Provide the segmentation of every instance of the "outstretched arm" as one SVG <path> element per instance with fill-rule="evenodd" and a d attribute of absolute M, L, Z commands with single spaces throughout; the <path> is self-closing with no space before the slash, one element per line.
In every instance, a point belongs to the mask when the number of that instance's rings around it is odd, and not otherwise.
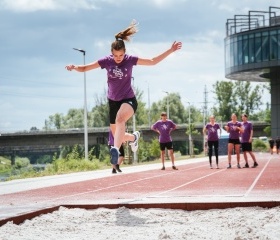
<path fill-rule="evenodd" d="M 156 57 L 155 57 L 151 59 L 146 59 L 138 58 L 137 65 L 144 65 L 148 66 L 155 65 L 164 59 L 169 55 L 174 52 L 182 48 L 182 44 L 183 43 L 174 41 L 174 42 L 170 48 L 161 54 Z"/>
<path fill-rule="evenodd" d="M 72 65 L 67 65 L 65 68 L 69 71 L 75 70 L 79 72 L 83 72 L 95 69 L 100 67 L 99 63 L 97 62 L 99 61 L 95 61 L 95 62 L 90 63 L 86 65 L 76 65 L 70 64 Z"/>

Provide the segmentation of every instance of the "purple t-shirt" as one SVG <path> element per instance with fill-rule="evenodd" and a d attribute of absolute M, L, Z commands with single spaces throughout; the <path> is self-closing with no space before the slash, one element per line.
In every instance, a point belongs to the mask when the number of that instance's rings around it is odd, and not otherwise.
<path fill-rule="evenodd" d="M 252 123 L 247 121 L 248 122 L 244 122 L 243 121 L 242 126 L 244 130 L 244 131 L 241 135 L 241 143 L 244 143 L 249 142 L 250 136 L 251 136 L 251 132 L 253 129 Z"/>
<path fill-rule="evenodd" d="M 219 140 L 218 133 L 218 129 L 220 129 L 219 123 L 218 125 L 216 122 L 213 126 L 211 123 L 207 123 L 205 127 L 206 131 L 207 129 L 208 141 L 217 141 Z"/>
<path fill-rule="evenodd" d="M 165 121 L 160 120 L 153 124 L 152 129 L 157 130 L 160 132 L 159 138 L 159 142 L 162 143 L 170 142 L 172 141 L 171 134 L 170 136 L 171 131 L 175 129 L 176 128 L 176 124 L 171 120 L 168 119 Z"/>
<path fill-rule="evenodd" d="M 237 121 L 237 122 L 234 123 L 231 121 L 227 123 L 227 125 L 229 128 L 229 139 L 239 139 L 239 129 L 238 131 L 237 127 L 241 127 L 241 123 Z"/>
<path fill-rule="evenodd" d="M 125 54 L 122 62 L 118 64 L 114 61 L 113 55 L 110 55 L 98 60 L 98 62 L 102 69 L 104 68 L 107 70 L 107 74 L 108 92 L 107 97 L 111 100 L 115 101 L 119 101 L 124 99 L 133 98 L 135 95 L 131 85 L 132 72 L 133 66 L 137 64 L 138 58 L 138 57 Z"/>

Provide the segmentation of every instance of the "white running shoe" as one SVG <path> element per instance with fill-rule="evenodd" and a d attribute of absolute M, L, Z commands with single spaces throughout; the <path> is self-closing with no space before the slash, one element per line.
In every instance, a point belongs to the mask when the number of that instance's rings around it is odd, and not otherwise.
<path fill-rule="evenodd" d="M 136 131 L 132 134 L 136 137 L 135 138 L 134 142 L 130 142 L 129 144 L 131 147 L 132 152 L 136 152 L 138 149 L 138 141 L 140 137 L 140 132 L 138 131 Z"/>

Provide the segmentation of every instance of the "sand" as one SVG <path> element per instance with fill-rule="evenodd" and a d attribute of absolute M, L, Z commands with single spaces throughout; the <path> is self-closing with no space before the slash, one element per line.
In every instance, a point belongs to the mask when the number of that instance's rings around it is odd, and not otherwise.
<path fill-rule="evenodd" d="M 116 209 L 109 209 L 101 208 L 94 210 L 88 210 L 75 208 L 71 210 L 60 206 L 59 210 L 52 213 L 42 215 L 18 225 L 8 222 L 0 228 L 0 240 L 44 240 L 48 239 L 59 240 L 63 239 L 72 240 L 105 239 L 132 240 L 177 239 L 199 240 L 202 239 L 229 240 L 233 239 L 238 240 L 245 239 L 276 240 L 280 240 L 280 207 L 268 209 L 256 207 L 252 208 L 240 208 L 205 210 L 189 211 L 165 209 L 130 209 L 123 207 Z"/>

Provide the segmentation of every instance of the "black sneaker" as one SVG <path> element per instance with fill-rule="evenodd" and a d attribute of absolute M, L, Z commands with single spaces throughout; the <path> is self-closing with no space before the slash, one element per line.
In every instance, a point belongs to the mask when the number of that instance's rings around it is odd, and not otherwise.
<path fill-rule="evenodd" d="M 117 172 L 115 168 L 112 169 L 112 174 L 116 174 Z"/>
<path fill-rule="evenodd" d="M 161 170 L 165 170 L 165 169 L 164 165 L 161 169 Z"/>
<path fill-rule="evenodd" d="M 119 164 L 116 164 L 116 169 L 118 172 L 122 172 L 120 168 L 119 169 Z"/>
<path fill-rule="evenodd" d="M 258 163 L 256 162 L 254 162 L 254 166 L 253 164 L 252 168 L 256 168 L 258 165 Z"/>
<path fill-rule="evenodd" d="M 227 168 L 228 169 L 232 168 L 231 167 L 231 164 L 229 164 Z"/>
<path fill-rule="evenodd" d="M 240 169 L 241 168 L 240 164 L 237 164 L 237 167 Z"/>
<path fill-rule="evenodd" d="M 179 169 L 175 167 L 177 166 L 172 166 L 173 171 L 174 170 L 178 170 Z"/>
<path fill-rule="evenodd" d="M 243 168 L 249 168 L 249 164 L 247 162 Z"/>

